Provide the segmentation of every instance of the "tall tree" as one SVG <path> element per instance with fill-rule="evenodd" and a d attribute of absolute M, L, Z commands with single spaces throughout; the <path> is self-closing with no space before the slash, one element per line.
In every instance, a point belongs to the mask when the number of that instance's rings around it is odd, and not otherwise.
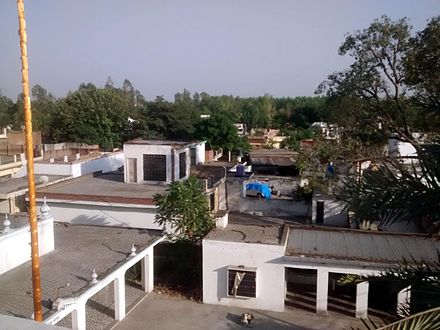
<path fill-rule="evenodd" d="M 405 57 L 410 45 L 410 27 L 406 19 L 401 19 L 397 21 L 393 21 L 384 16 L 374 21 L 368 28 L 348 35 L 339 49 L 339 55 L 350 55 L 354 62 L 344 71 L 335 73 L 329 76 L 327 81 L 319 86 L 317 92 L 327 91 L 328 96 L 353 97 L 361 99 L 363 103 L 363 111 L 366 111 L 377 126 L 381 125 L 382 129 L 389 135 L 397 133 L 401 140 L 413 142 L 408 117 L 409 102 L 408 97 L 408 87 L 405 82 Z"/>
<path fill-rule="evenodd" d="M 70 94 L 60 102 L 58 109 L 58 115 L 52 120 L 53 134 L 52 138 L 56 141 L 81 142 L 91 144 L 98 144 L 103 148 L 108 149 L 121 146 L 122 142 L 122 137 L 128 124 L 128 119 L 129 115 L 128 111 L 129 107 L 127 100 L 124 95 L 118 89 L 100 89 L 90 83 L 88 84 L 81 84 L 78 90 Z"/>
<path fill-rule="evenodd" d="M 423 107 L 421 112 L 425 118 L 425 122 L 429 124 L 427 128 L 434 130 L 440 130 L 440 16 L 437 16 L 428 23 L 425 29 L 417 33 L 415 37 L 411 39 L 410 46 L 406 59 L 406 82 L 414 93 L 411 98 L 417 106 Z"/>

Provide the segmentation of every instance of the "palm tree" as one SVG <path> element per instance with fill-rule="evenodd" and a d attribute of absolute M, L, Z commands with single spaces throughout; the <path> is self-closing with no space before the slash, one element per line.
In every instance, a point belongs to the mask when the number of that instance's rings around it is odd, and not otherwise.
<path fill-rule="evenodd" d="M 419 226 L 422 222 L 431 224 L 430 233 L 436 233 L 440 228 L 440 213 L 438 209 L 440 202 L 440 145 L 430 145 L 416 146 L 418 156 L 411 165 L 405 165 L 398 160 L 390 158 L 381 160 L 380 166 L 376 166 L 372 169 L 365 172 L 360 178 L 352 177 L 348 179 L 344 188 L 338 197 L 347 203 L 349 209 L 355 212 L 356 220 L 380 221 L 383 226 L 398 221 L 415 221 Z"/>

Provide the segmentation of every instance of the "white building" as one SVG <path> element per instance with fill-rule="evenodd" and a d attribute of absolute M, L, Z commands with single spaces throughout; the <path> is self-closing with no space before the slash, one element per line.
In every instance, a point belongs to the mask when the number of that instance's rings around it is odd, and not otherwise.
<path fill-rule="evenodd" d="M 326 315 L 329 305 L 337 305 L 338 298 L 333 297 L 338 294 L 338 289 L 335 285 L 336 279 L 342 274 L 368 275 L 387 269 L 400 262 L 412 260 L 417 263 L 428 262 L 435 262 L 440 244 L 438 240 L 420 235 L 411 235 L 306 226 L 275 226 L 228 224 L 224 220 L 219 227 L 211 231 L 203 241 L 203 299 L 204 303 L 279 311 L 283 311 L 286 305 L 307 304 L 309 309 Z M 369 288 L 368 281 L 356 285 L 352 294 L 351 309 L 353 316 L 362 318 L 367 317 L 369 304 Z M 405 303 L 400 300 L 398 304 Z"/>
<path fill-rule="evenodd" d="M 204 163 L 205 159 L 205 142 L 188 142 L 160 140 L 148 140 L 136 139 L 125 143 L 124 142 L 125 168 L 124 182 L 129 183 L 134 183 L 167 184 L 176 181 L 188 178 L 191 164 L 195 165 Z"/>

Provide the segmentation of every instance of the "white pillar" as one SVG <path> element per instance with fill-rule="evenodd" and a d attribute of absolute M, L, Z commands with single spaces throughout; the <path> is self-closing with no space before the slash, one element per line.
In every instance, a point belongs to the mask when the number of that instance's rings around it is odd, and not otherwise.
<path fill-rule="evenodd" d="M 85 330 L 86 328 L 86 315 L 85 302 L 83 303 L 77 303 L 77 307 L 73 310 L 71 314 L 72 320 L 72 329 L 75 330 Z"/>
<path fill-rule="evenodd" d="M 397 314 L 402 317 L 406 317 L 405 311 L 409 311 L 411 298 L 411 286 L 409 286 L 405 288 L 398 292 L 397 297 Z"/>
<path fill-rule="evenodd" d="M 152 292 L 154 289 L 154 262 L 153 264 L 154 256 L 152 248 L 150 254 L 146 255 L 141 261 L 141 273 L 142 287 L 145 292 Z"/>
<path fill-rule="evenodd" d="M 328 284 L 329 274 L 327 270 L 318 268 L 317 273 L 317 277 L 316 300 L 316 312 L 319 314 L 327 314 L 328 296 Z"/>
<path fill-rule="evenodd" d="M 369 283 L 366 281 L 356 285 L 356 304 L 355 317 L 358 318 L 367 318 L 368 316 L 368 301 Z"/>
<path fill-rule="evenodd" d="M 115 311 L 115 319 L 119 321 L 120 321 L 124 318 L 126 313 L 125 294 L 125 273 L 122 273 L 122 275 L 120 275 L 115 279 L 114 284 L 114 289 Z"/>

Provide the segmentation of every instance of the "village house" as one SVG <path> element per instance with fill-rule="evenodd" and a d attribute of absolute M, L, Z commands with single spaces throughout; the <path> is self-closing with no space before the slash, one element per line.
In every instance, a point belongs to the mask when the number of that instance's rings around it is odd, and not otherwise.
<path fill-rule="evenodd" d="M 361 318 L 367 318 L 369 309 L 376 306 L 378 297 L 383 297 L 383 292 L 373 287 L 369 289 L 368 281 L 344 289 L 344 296 L 337 293 L 342 289 L 334 284 L 342 274 L 364 275 L 375 274 L 405 261 L 416 264 L 436 262 L 440 243 L 439 238 L 413 234 L 402 234 L 295 225 L 280 225 L 256 223 L 228 223 L 227 214 L 203 240 L 203 303 L 278 311 L 285 311 L 285 306 L 294 305 L 326 315 L 329 308 Z M 408 303 L 411 289 L 404 288 L 395 294 L 394 312 L 403 304 Z M 389 306 L 393 306 L 393 301 L 389 299 Z"/>

